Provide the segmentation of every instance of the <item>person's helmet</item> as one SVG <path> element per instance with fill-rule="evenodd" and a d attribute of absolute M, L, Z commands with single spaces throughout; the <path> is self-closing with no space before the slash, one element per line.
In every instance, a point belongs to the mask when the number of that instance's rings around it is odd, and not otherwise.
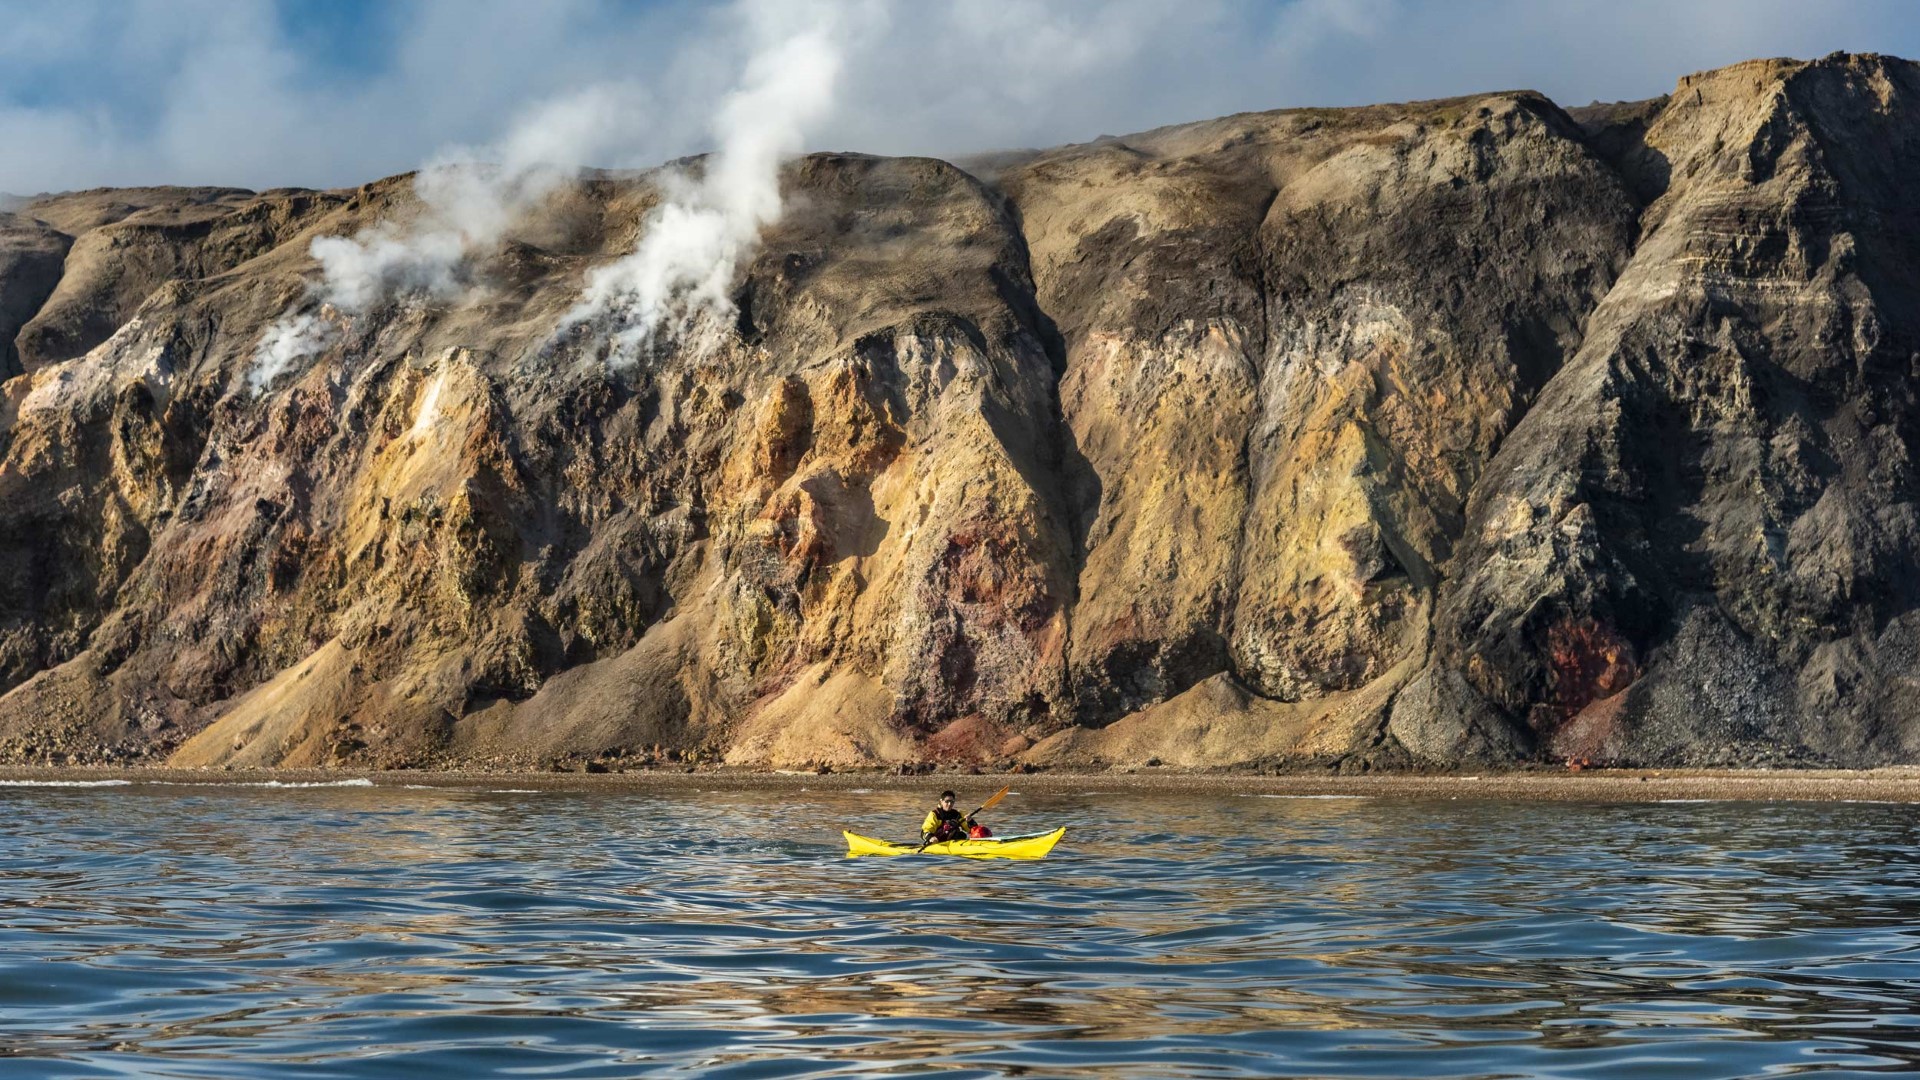
<path fill-rule="evenodd" d="M 984 825 L 976 824 L 971 827 L 969 833 L 969 837 L 973 839 L 981 839 L 990 838 L 992 834 Z"/>

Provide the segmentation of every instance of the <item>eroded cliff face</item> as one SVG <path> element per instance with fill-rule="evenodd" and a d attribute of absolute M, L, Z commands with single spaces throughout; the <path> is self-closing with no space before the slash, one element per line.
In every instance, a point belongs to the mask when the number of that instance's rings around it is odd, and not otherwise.
<path fill-rule="evenodd" d="M 922 761 L 1384 767 L 1578 758 L 1637 763 L 1866 763 L 1920 759 L 1914 484 L 1917 229 L 1907 190 L 1920 162 L 1920 70 L 1899 59 L 1835 56 L 1817 62 L 1759 61 L 1684 79 L 1671 99 L 1569 114 L 1535 94 L 1246 115 L 977 164 L 816 154 L 786 170 L 790 209 L 737 282 L 738 321 L 715 350 L 654 349 L 640 365 L 612 365 L 587 334 L 554 334 L 589 269 L 626 251 L 657 197 L 652 176 L 594 179 L 554 194 L 470 270 L 476 286 L 456 302 L 410 297 L 358 314 L 325 311 L 337 334 L 323 353 L 256 391 L 247 378 L 262 333 L 309 288 L 309 243 L 417 212 L 406 177 L 347 192 L 152 189 L 48 197 L 0 218 L 0 336 L 7 341 L 0 498 L 0 759 L 259 765 L 522 765 L 667 756 L 774 766 Z"/>

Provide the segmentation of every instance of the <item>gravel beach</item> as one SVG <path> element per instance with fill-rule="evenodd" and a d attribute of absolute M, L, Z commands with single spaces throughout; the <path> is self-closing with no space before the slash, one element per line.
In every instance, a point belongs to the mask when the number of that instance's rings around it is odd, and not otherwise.
<path fill-rule="evenodd" d="M 848 771 L 835 773 L 653 770 L 603 774 L 310 770 L 252 770 L 140 768 L 0 768 L 0 786 L 121 780 L 133 783 L 210 784 L 301 784 L 364 779 L 379 787 L 413 785 L 459 787 L 511 777 L 515 785 L 543 789 L 592 791 L 713 789 L 782 791 L 875 788 L 936 791 L 946 787 L 992 790 L 1010 782 L 1016 791 L 1064 793 L 1125 791 L 1173 794 L 1261 793 L 1281 795 L 1352 795 L 1411 800 L 1452 799 L 1579 802 L 1655 802 L 1671 800 L 1920 802 L 1920 766 L 1869 770 L 1737 771 L 1601 769 L 1563 772 L 1545 771 L 1345 776 L 1271 775 L 1145 769 L 1101 772 L 1046 772 L 1018 775 L 945 771 L 905 776 L 879 771 Z"/>

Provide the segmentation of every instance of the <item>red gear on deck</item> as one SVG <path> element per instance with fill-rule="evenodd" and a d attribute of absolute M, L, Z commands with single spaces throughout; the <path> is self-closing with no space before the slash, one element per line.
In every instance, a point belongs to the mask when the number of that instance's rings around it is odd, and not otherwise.
<path fill-rule="evenodd" d="M 972 839 L 983 839 L 990 838 L 992 834 L 984 825 L 974 824 L 969 831 L 969 837 Z"/>

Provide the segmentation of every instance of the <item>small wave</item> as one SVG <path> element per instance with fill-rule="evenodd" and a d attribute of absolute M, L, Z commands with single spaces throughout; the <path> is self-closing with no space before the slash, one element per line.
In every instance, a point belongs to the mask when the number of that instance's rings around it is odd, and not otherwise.
<path fill-rule="evenodd" d="M 454 784 L 405 784 L 399 786 L 404 790 L 420 790 L 454 792 L 471 792 L 491 794 L 534 794 L 541 793 L 539 789 L 482 789 L 465 787 Z"/>
<path fill-rule="evenodd" d="M 314 788 L 371 787 L 375 785 L 367 777 L 329 781 L 224 781 L 218 780 L 196 781 L 149 781 L 156 786 L 175 786 L 213 788 Z"/>
<path fill-rule="evenodd" d="M 1354 794 L 1283 794 L 1261 793 L 1241 793 L 1240 797 L 1248 797 L 1270 799 L 1297 800 L 1368 800 L 1375 797 L 1371 796 Z"/>
<path fill-rule="evenodd" d="M 242 786 L 276 788 L 317 788 L 340 787 L 374 787 L 373 781 L 364 777 L 333 781 L 282 781 L 244 782 L 238 783 L 232 786 Z"/>
<path fill-rule="evenodd" d="M 122 779 L 109 779 L 105 780 L 0 780 L 0 786 L 15 787 L 100 787 L 129 786 L 133 781 Z"/>

